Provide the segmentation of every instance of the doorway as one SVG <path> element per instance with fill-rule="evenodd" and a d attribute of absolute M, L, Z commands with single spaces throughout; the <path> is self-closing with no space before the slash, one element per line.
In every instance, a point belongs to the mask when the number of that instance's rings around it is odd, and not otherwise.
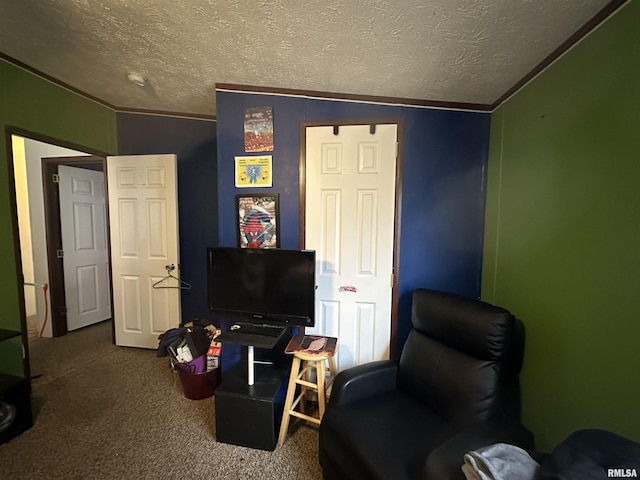
<path fill-rule="evenodd" d="M 301 170 L 301 246 L 317 251 L 317 297 L 316 326 L 308 332 L 337 337 L 339 343 L 337 362 L 340 370 L 366 362 L 394 357 L 397 326 L 397 259 L 399 232 L 400 167 L 399 148 L 400 125 L 398 121 L 372 121 L 329 124 L 305 124 L 302 129 Z"/>
<path fill-rule="evenodd" d="M 53 337 L 61 336 L 74 329 L 111 318 L 111 309 L 110 305 L 111 291 L 108 275 L 108 244 L 106 222 L 104 176 L 105 158 L 97 156 L 42 157 L 42 171 L 45 213 L 45 227 L 47 242 L 47 257 L 49 270 L 50 312 Z M 96 261 L 88 261 L 87 254 L 98 255 L 101 264 L 96 265 Z M 73 202 L 68 197 L 73 196 L 72 189 L 80 193 L 75 195 L 82 197 L 79 202 Z M 72 267 L 78 260 L 81 256 L 82 264 L 77 274 Z M 94 194 L 88 195 L 82 194 L 85 185 Z M 101 205 L 95 205 L 96 198 L 101 201 Z M 87 231 L 90 235 L 80 235 Z"/>
<path fill-rule="evenodd" d="M 11 159 L 14 172 L 21 259 L 25 293 L 25 309 L 27 313 L 27 330 L 31 339 L 41 336 L 47 337 L 64 335 L 67 331 L 66 319 L 64 314 L 65 296 L 64 276 L 62 272 L 62 262 L 55 256 L 60 247 L 49 230 L 48 224 L 57 222 L 58 236 L 60 231 L 59 220 L 59 203 L 46 197 L 43 179 L 47 176 L 41 159 L 49 157 L 62 157 L 57 160 L 45 162 L 51 169 L 65 163 L 89 166 L 94 169 L 104 169 L 104 155 L 95 156 L 96 152 L 89 153 L 82 147 L 71 145 L 63 145 L 54 139 L 20 131 L 10 131 L 11 145 Z"/>

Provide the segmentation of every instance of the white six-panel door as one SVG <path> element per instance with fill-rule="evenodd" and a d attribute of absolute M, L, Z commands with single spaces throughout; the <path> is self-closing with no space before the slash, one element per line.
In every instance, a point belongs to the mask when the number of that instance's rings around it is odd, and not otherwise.
<path fill-rule="evenodd" d="M 166 265 L 179 265 L 176 155 L 136 155 L 129 156 L 107 157 L 112 267 L 115 336 L 117 345 L 147 348 L 158 348 L 158 335 L 180 324 L 180 289 L 154 289 L 152 285 L 167 275 Z M 179 275 L 176 269 L 172 274 Z"/>
<path fill-rule="evenodd" d="M 111 312 L 109 285 L 104 178 L 104 172 L 62 165 L 58 167 L 60 216 L 63 252 L 63 264 L 67 326 L 70 331 L 111 318 Z"/>
<path fill-rule="evenodd" d="M 340 370 L 370 361 L 389 358 L 390 347 L 394 228 L 397 125 L 376 125 L 373 135 L 368 125 L 340 126 L 336 136 L 333 127 L 306 127 L 306 177 L 305 248 L 316 250 L 316 326 L 306 332 L 338 337 L 337 365 Z"/>

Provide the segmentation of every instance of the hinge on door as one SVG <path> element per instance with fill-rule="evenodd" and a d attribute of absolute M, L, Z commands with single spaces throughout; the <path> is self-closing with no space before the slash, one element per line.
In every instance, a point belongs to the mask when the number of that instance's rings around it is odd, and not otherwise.
<path fill-rule="evenodd" d="M 59 174 L 55 173 L 52 175 L 52 179 L 53 183 L 60 183 L 60 179 Z"/>
<path fill-rule="evenodd" d="M 397 141 L 395 144 L 395 156 L 397 160 L 398 157 L 399 148 L 399 144 Z"/>
<path fill-rule="evenodd" d="M 66 306 L 62 306 L 64 307 L 61 307 L 61 313 L 62 315 L 66 315 L 68 310 Z"/>
<path fill-rule="evenodd" d="M 392 272 L 390 275 L 390 287 L 393 288 L 394 284 L 394 275 Z"/>
<path fill-rule="evenodd" d="M 62 249 L 58 249 L 56 252 L 57 258 L 63 258 L 64 256 L 64 251 Z"/>

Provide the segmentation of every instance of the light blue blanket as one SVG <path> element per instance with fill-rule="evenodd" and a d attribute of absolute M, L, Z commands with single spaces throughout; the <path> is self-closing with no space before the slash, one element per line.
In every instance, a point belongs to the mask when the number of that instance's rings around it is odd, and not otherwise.
<path fill-rule="evenodd" d="M 480 449 L 468 452 L 464 457 L 464 463 L 462 466 L 462 470 L 467 480 L 533 480 L 540 466 L 525 450 L 513 445 L 502 443 L 497 443 Z"/>

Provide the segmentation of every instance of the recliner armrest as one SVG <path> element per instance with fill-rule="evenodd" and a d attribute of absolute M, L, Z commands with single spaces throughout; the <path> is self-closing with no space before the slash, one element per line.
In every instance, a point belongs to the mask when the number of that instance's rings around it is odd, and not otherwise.
<path fill-rule="evenodd" d="M 425 461 L 422 478 L 426 479 L 457 480 L 466 480 L 461 468 L 464 462 L 464 455 L 471 451 L 497 443 L 505 443 L 517 446 L 525 450 L 534 450 L 534 444 L 533 435 L 527 428 L 520 424 L 513 424 L 506 426 L 500 426 L 490 422 L 483 422 L 461 432 L 444 443 L 430 453 Z"/>
<path fill-rule="evenodd" d="M 336 407 L 396 389 L 397 363 L 391 360 L 382 360 L 359 365 L 340 372 L 336 377 L 334 381 L 328 405 L 328 408 Z"/>

